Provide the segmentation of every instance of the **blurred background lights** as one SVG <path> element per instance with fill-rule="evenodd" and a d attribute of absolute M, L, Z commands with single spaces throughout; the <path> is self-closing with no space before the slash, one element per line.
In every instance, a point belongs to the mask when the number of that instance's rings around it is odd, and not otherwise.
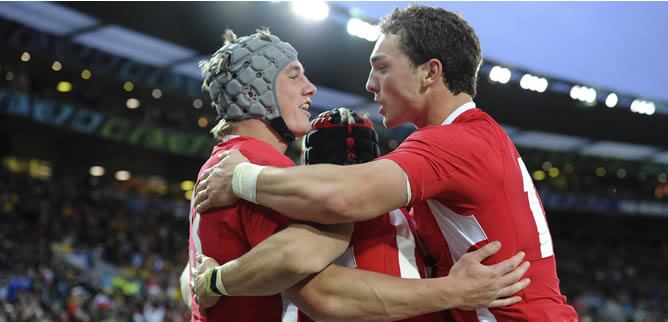
<path fill-rule="evenodd" d="M 62 68 L 62 64 L 58 61 L 54 61 L 51 66 L 52 70 L 56 71 L 60 71 Z"/>
<path fill-rule="evenodd" d="M 549 169 L 548 174 L 550 177 L 554 178 L 558 176 L 559 176 L 560 172 L 558 168 L 554 167 L 553 167 Z"/>
<path fill-rule="evenodd" d="M 57 91 L 63 93 L 70 92 L 72 89 L 72 85 L 70 82 L 64 81 L 62 81 L 57 84 Z"/>
<path fill-rule="evenodd" d="M 347 27 L 347 32 L 351 35 L 361 38 L 365 39 L 372 42 L 377 40 L 380 34 L 380 29 L 377 25 L 373 25 L 365 21 L 361 20 L 357 18 L 352 18 L 348 20 Z"/>
<path fill-rule="evenodd" d="M 134 98 L 130 98 L 126 101 L 126 105 L 128 109 L 135 109 L 139 107 L 140 106 L 140 102 L 138 99 Z"/>
<path fill-rule="evenodd" d="M 200 117 L 198 120 L 198 126 L 202 128 L 205 128 L 208 124 L 208 119 L 205 117 Z"/>
<path fill-rule="evenodd" d="M 606 99 L 605 103 L 607 107 L 612 108 L 616 106 L 618 102 L 618 96 L 614 93 L 610 93 L 606 98 Z"/>
<path fill-rule="evenodd" d="M 597 94 L 595 89 L 584 86 L 576 85 L 571 88 L 570 97 L 577 100 L 588 103 L 595 103 Z"/>
<path fill-rule="evenodd" d="M 87 80 L 91 78 L 92 76 L 91 70 L 85 69 L 81 72 L 81 78 L 85 80 Z"/>
<path fill-rule="evenodd" d="M 542 170 L 535 170 L 532 175 L 533 179 L 537 181 L 541 181 L 545 179 L 546 175 L 546 173 Z"/>
<path fill-rule="evenodd" d="M 194 186 L 194 182 L 190 180 L 186 180 L 182 181 L 180 186 L 182 190 L 186 191 L 191 190 L 193 190 Z"/>
<path fill-rule="evenodd" d="M 329 14 L 330 9 L 326 2 L 322 1 L 307 1 L 302 0 L 298 1 L 293 1 L 291 4 L 293 13 L 302 18 L 306 20 L 317 21 L 321 21 L 327 18 Z"/>
<path fill-rule="evenodd" d="M 489 76 L 490 80 L 504 84 L 508 83 L 508 82 L 511 78 L 511 72 L 509 69 L 502 67 L 498 66 L 494 66 L 491 70 L 489 74 Z"/>
<path fill-rule="evenodd" d="M 546 90 L 549 84 L 545 78 L 538 77 L 530 74 L 526 74 L 520 79 L 520 84 L 521 88 L 542 93 Z"/>
<path fill-rule="evenodd" d="M 115 179 L 119 181 L 126 181 L 130 179 L 131 177 L 131 173 L 125 170 L 120 170 L 115 173 Z"/>
<path fill-rule="evenodd" d="M 647 101 L 639 99 L 637 99 L 632 102 L 630 109 L 632 112 L 641 114 L 650 115 L 654 114 L 656 110 L 655 104 L 652 102 Z"/>
<path fill-rule="evenodd" d="M 105 170 L 103 167 L 99 166 L 92 166 L 89 170 L 89 174 L 92 176 L 97 177 L 102 176 L 105 174 Z"/>

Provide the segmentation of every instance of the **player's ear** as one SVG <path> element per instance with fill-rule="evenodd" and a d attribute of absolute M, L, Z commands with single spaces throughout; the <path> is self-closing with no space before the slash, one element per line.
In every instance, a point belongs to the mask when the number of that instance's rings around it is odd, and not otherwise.
<path fill-rule="evenodd" d="M 433 85 L 438 83 L 443 80 L 443 67 L 440 61 L 436 58 L 432 58 L 420 66 L 422 77 L 423 77 L 422 81 L 424 86 L 429 87 Z"/>

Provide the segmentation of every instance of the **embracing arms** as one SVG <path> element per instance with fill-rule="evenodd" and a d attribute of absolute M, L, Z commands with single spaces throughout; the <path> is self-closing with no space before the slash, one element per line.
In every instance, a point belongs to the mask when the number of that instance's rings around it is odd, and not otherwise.
<path fill-rule="evenodd" d="M 285 168 L 265 167 L 258 173 L 254 188 L 257 203 L 296 219 L 328 224 L 368 220 L 394 209 L 405 206 L 408 202 L 407 181 L 406 175 L 399 165 L 389 160 L 378 160 L 362 164 L 343 166 L 323 164 Z M 196 192 L 196 202 L 198 211 L 203 211 L 211 207 L 230 205 L 238 199 L 232 187 L 234 177 L 241 178 L 248 177 L 249 173 L 257 173 L 257 168 L 244 172 L 249 167 L 258 167 L 248 163 L 246 158 L 237 151 L 226 151 L 221 162 L 204 173 Z M 240 168 L 235 167 L 243 162 Z"/>
<path fill-rule="evenodd" d="M 496 242 L 487 245 L 476 251 L 464 255 L 452 268 L 448 276 L 434 279 L 405 279 L 377 273 L 331 265 L 321 272 L 298 283 L 287 290 L 288 297 L 302 310 L 316 320 L 341 321 L 382 321 L 402 319 L 455 307 L 470 309 L 481 307 L 496 307 L 509 305 L 520 301 L 519 296 L 511 296 L 529 285 L 529 279 L 520 280 L 529 267 L 529 262 L 522 263 L 524 254 L 520 253 L 505 261 L 488 267 L 479 262 L 495 253 L 500 249 L 500 243 Z M 196 296 L 206 296 L 208 283 L 206 278 L 214 268 L 196 270 Z M 235 279 L 222 282 L 231 289 L 237 289 L 237 285 L 231 285 Z M 233 271 L 228 271 L 228 277 L 233 276 Z"/>

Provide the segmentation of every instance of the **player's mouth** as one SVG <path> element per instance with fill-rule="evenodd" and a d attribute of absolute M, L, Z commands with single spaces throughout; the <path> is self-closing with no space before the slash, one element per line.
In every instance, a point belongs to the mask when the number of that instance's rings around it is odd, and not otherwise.
<path fill-rule="evenodd" d="M 297 107 L 301 110 L 305 112 L 308 115 L 309 119 L 311 115 L 309 111 L 308 113 L 308 109 L 309 109 L 311 105 L 311 101 L 310 100 Z"/>
<path fill-rule="evenodd" d="M 383 116 L 385 116 L 385 112 L 384 105 L 380 105 L 379 110 L 378 108 L 378 113 Z"/>
<path fill-rule="evenodd" d="M 379 106 L 378 112 L 379 114 L 384 116 L 385 111 L 383 103 L 375 97 L 374 98 L 374 103 L 378 104 Z"/>

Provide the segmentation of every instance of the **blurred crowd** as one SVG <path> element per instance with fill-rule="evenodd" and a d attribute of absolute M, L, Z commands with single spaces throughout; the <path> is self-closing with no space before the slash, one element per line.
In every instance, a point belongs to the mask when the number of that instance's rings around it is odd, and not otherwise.
<path fill-rule="evenodd" d="M 0 321 L 189 321 L 189 311 L 180 298 L 178 277 L 187 260 L 187 200 L 166 200 L 153 196 L 143 196 L 117 185 L 102 187 L 87 187 L 83 184 L 42 181 L 2 172 L 0 176 L 0 245 Z"/>
<path fill-rule="evenodd" d="M 178 277 L 187 259 L 187 200 L 143 193 L 118 182 L 94 185 L 82 182 L 44 181 L 0 170 L 0 261 L 0 321 L 189 321 L 189 309 L 181 302 Z M 603 321 L 668 322 L 668 278 L 664 272 L 668 261 L 668 239 L 659 233 L 666 224 L 665 219 L 656 217 L 651 225 L 657 229 L 617 223 L 619 216 L 595 216 L 589 223 L 572 215 L 556 214 L 549 218 L 552 226 L 562 290 L 576 308 L 583 322 Z"/>
<path fill-rule="evenodd" d="M 597 238 L 596 234 L 587 237 L 575 239 L 556 237 L 554 241 L 562 292 L 567 295 L 570 303 L 575 307 L 582 322 L 600 321 L 611 322 L 668 322 L 668 278 L 665 267 L 668 262 L 668 242 L 664 237 L 662 241 L 646 241 L 630 239 L 613 241 L 605 238 Z"/>
<path fill-rule="evenodd" d="M 572 152 L 568 153 L 526 148 L 518 148 L 520 153 L 532 177 L 537 188 L 541 191 L 547 191 L 619 199 L 650 201 L 668 201 L 668 176 L 665 165 L 651 163 L 644 160 L 639 161 L 615 159 L 582 155 Z"/>

